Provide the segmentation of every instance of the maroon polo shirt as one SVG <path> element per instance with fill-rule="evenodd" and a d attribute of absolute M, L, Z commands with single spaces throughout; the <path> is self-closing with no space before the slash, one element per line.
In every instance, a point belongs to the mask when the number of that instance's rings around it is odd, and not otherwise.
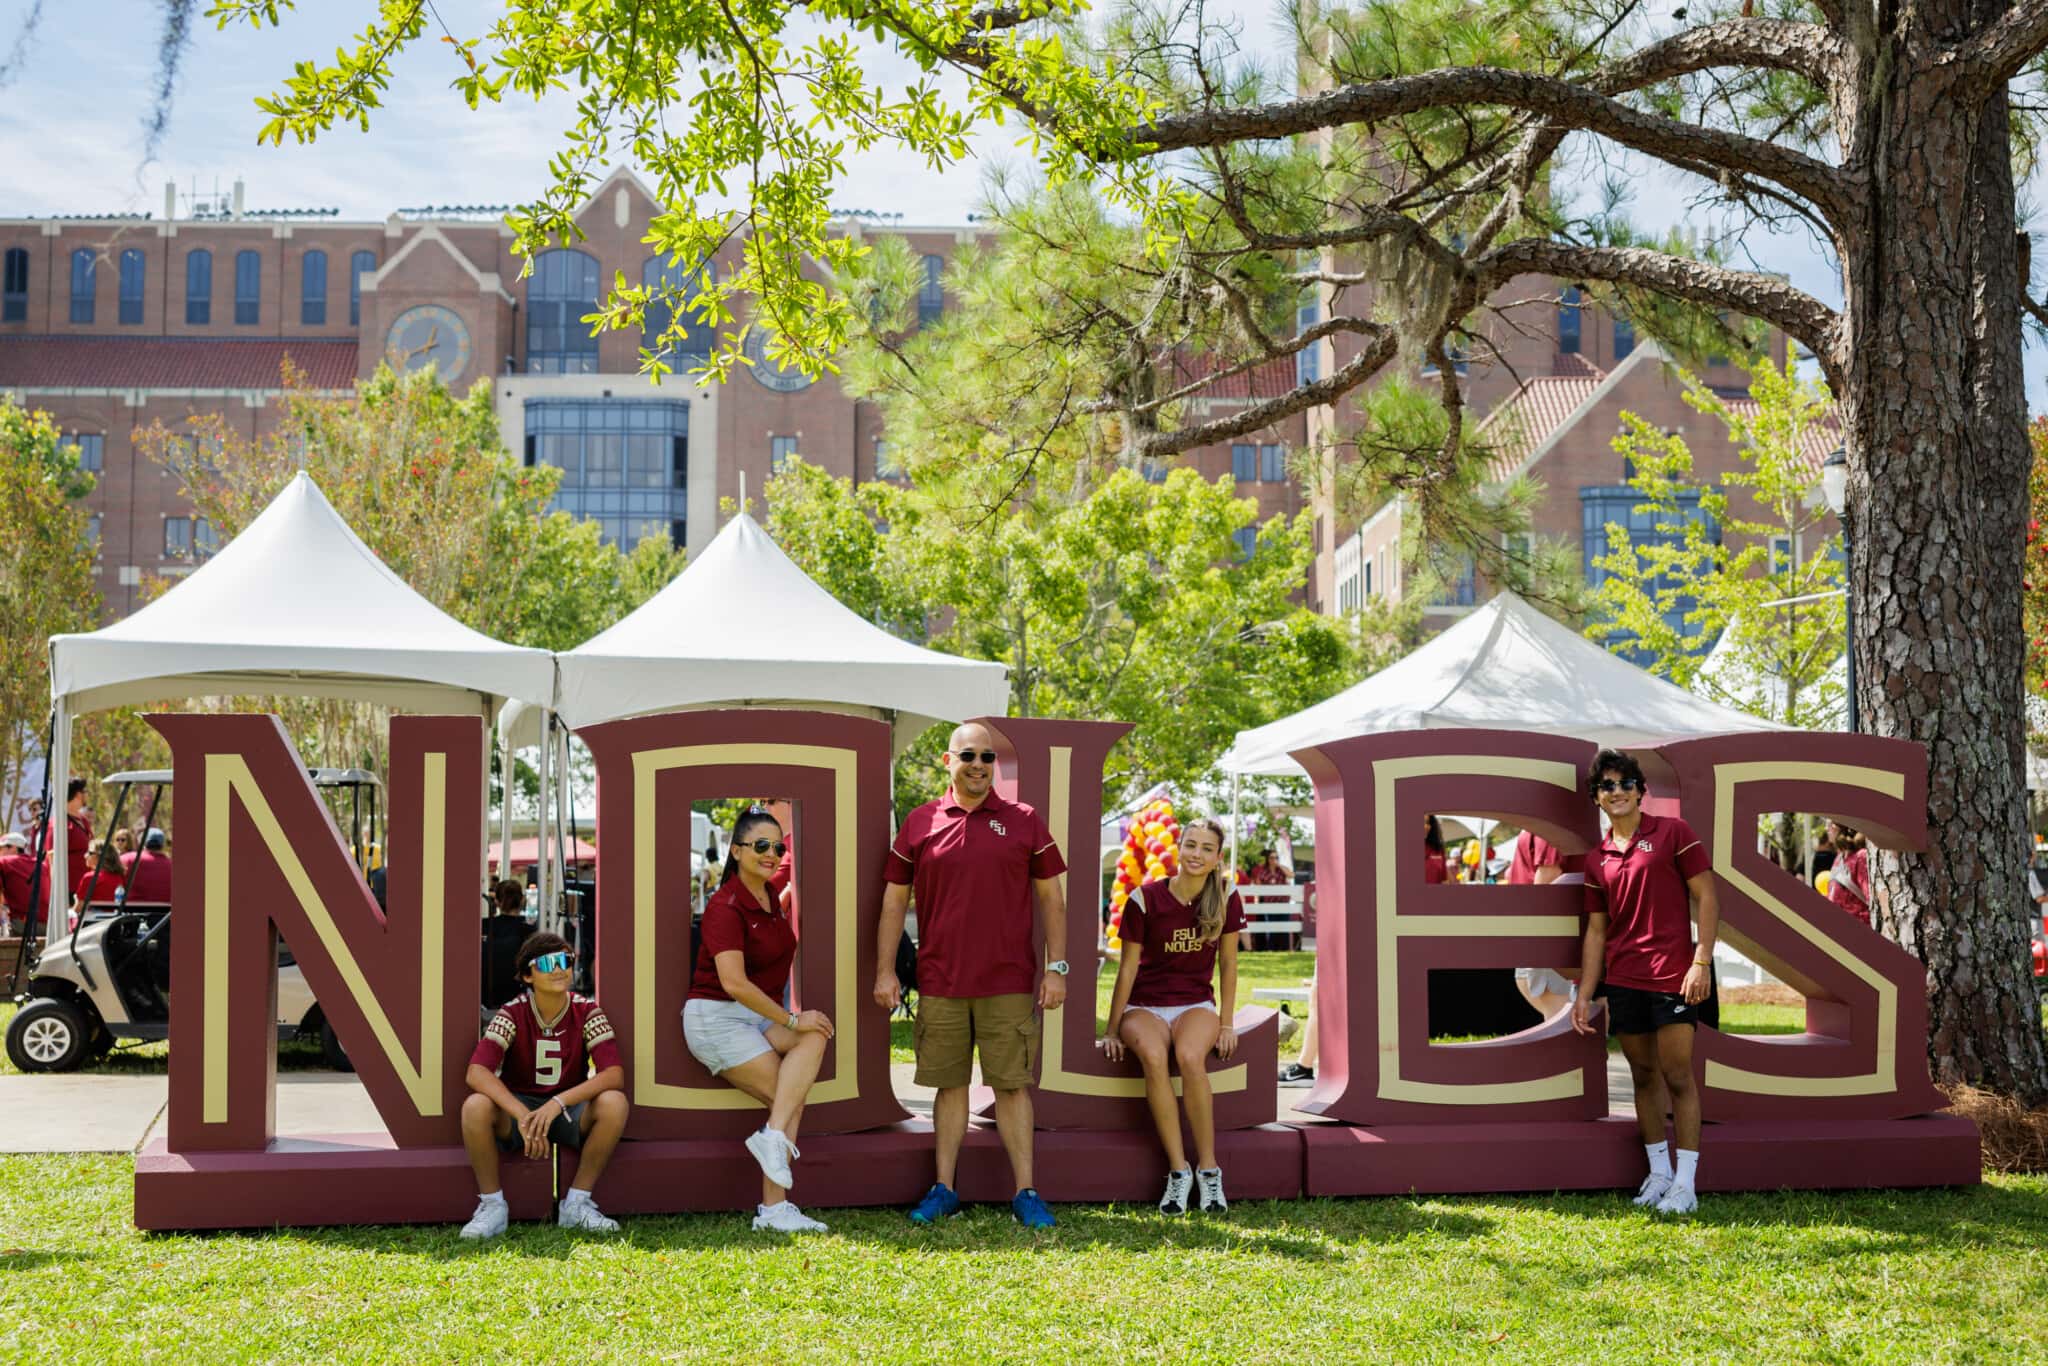
<path fill-rule="evenodd" d="M 75 889 L 87 873 L 88 861 L 86 850 L 92 839 L 92 828 L 89 816 L 85 815 L 67 816 L 67 875 L 64 887 Z M 54 816 L 46 839 L 45 852 L 54 847 Z"/>
<path fill-rule="evenodd" d="M 1536 870 L 1545 867 L 1558 866 L 1564 874 L 1584 873 L 1585 856 L 1565 854 L 1554 845 L 1538 836 L 1532 831 L 1524 831 L 1518 840 L 1507 876 L 1507 882 L 1512 885 L 1534 885 Z"/>
<path fill-rule="evenodd" d="M 747 979 L 773 1000 L 780 1002 L 788 982 L 797 942 L 788 917 L 763 907 L 737 876 L 720 888 L 707 904 L 700 923 L 700 943 L 692 983 L 686 999 L 725 1001 L 733 999 L 722 985 L 715 961 L 720 952 L 741 951 Z"/>
<path fill-rule="evenodd" d="M 88 903 L 114 903 L 124 884 L 124 876 L 118 865 L 101 870 L 95 863 L 80 879 L 75 888 L 76 894 Z"/>
<path fill-rule="evenodd" d="M 899 830 L 884 870 L 887 882 L 912 887 L 919 927 L 918 982 L 920 990 L 937 997 L 970 998 L 1033 992 L 1040 974 L 1039 956 L 1033 945 L 1034 912 L 1033 882 L 1063 873 L 1067 867 L 1043 820 L 1031 806 L 1007 801 L 993 792 L 972 812 L 960 807 L 949 789 L 943 796 L 912 811 Z"/>
<path fill-rule="evenodd" d="M 1687 822 L 1680 818 L 1645 815 L 1625 846 L 1618 845 L 1612 832 L 1586 861 L 1585 904 L 1588 913 L 1605 913 L 1608 918 L 1604 979 L 1608 984 L 1662 992 L 1678 992 L 1694 958 L 1687 881 L 1710 867 L 1709 855 Z"/>
<path fill-rule="evenodd" d="M 1447 853 L 1431 849 L 1425 846 L 1425 884 L 1441 884 L 1450 881 Z"/>
<path fill-rule="evenodd" d="M 1119 933 L 1124 944 L 1141 946 L 1140 964 L 1127 1005 L 1167 1007 L 1214 1002 L 1213 977 L 1221 940 L 1202 941 L 1197 929 L 1199 914 L 1196 906 L 1180 901 L 1172 892 L 1169 878 L 1144 884 L 1137 895 L 1126 902 Z M 1228 893 L 1222 932 L 1225 937 L 1244 929 L 1244 911 L 1237 891 Z"/>
<path fill-rule="evenodd" d="M 0 896 L 11 915 L 17 918 L 25 918 L 30 908 L 30 885 L 37 862 L 27 854 L 10 852 L 0 856 Z"/>
<path fill-rule="evenodd" d="M 172 898 L 171 860 L 168 855 L 155 851 L 144 851 L 122 855 L 122 866 L 135 866 L 133 881 L 129 888 L 128 901 L 140 903 L 169 903 Z"/>

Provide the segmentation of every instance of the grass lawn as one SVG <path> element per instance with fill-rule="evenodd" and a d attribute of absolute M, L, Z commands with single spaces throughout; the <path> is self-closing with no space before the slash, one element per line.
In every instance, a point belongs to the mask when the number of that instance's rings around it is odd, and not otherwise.
<path fill-rule="evenodd" d="M 737 1215 L 636 1218 L 613 1240 L 526 1224 L 489 1247 L 464 1246 L 451 1228 L 364 1228 L 198 1236 L 142 1235 L 129 1228 L 131 1160 L 116 1156 L 0 1157 L 0 1351 L 13 1360 L 679 1360 L 1244 1362 L 1390 1360 L 2026 1361 L 2047 1357 L 2048 1178 L 2000 1178 L 1976 1189 L 1903 1193 L 1711 1196 L 1698 1219 L 1672 1227 L 1633 1211 L 1619 1195 L 1518 1198 L 1402 1198 L 1237 1205 L 1227 1222 L 1169 1221 L 1142 1207 L 1063 1206 L 1058 1230 L 1029 1235 L 989 1208 L 927 1233 L 892 1212 L 824 1212 L 833 1232 L 796 1241 L 751 1233 Z"/>

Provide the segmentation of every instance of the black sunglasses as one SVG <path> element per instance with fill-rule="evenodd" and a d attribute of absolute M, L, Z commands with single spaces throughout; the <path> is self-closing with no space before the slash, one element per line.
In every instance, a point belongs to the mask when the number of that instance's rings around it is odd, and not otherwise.
<path fill-rule="evenodd" d="M 1642 785 L 1638 780 L 1630 778 L 1623 779 L 1603 779 L 1598 784 L 1598 790 L 1603 793 L 1610 793 L 1618 791 L 1637 791 L 1641 789 Z"/>
<path fill-rule="evenodd" d="M 786 842 L 772 840 L 764 837 L 748 841 L 738 841 L 738 848 L 750 848 L 756 855 L 764 855 L 772 851 L 778 857 L 786 853 L 788 847 Z"/>
<path fill-rule="evenodd" d="M 997 752 L 990 750 L 983 750 L 963 749 L 954 755 L 962 763 L 974 762 L 978 758 L 982 764 L 994 764 L 998 758 Z"/>

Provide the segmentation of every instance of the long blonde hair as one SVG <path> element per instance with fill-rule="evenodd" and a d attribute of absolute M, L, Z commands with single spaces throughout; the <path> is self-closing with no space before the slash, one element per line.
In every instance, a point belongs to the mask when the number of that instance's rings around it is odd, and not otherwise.
<path fill-rule="evenodd" d="M 1225 920 L 1229 890 L 1222 877 L 1222 854 L 1226 845 L 1225 832 L 1219 821 L 1205 817 L 1187 822 L 1182 828 L 1182 840 L 1191 830 L 1204 829 L 1214 834 L 1217 840 L 1217 861 L 1205 876 L 1203 885 L 1195 900 L 1197 915 L 1197 933 L 1203 942 L 1215 942 L 1220 939 Z"/>

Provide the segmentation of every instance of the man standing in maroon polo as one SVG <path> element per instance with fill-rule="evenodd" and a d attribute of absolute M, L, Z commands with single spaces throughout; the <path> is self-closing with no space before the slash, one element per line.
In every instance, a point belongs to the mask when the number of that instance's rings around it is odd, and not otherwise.
<path fill-rule="evenodd" d="M 1610 1034 L 1616 1037 L 1631 1069 L 1638 1120 L 1650 1168 L 1634 1202 L 1664 1214 L 1689 1214 L 1697 1207 L 1696 1178 L 1701 1131 L 1701 1102 L 1692 1074 L 1694 1035 L 1712 991 L 1713 948 L 1718 930 L 1717 893 L 1708 853 L 1685 819 L 1643 813 L 1647 784 L 1638 761 L 1622 751 L 1601 750 L 1591 766 L 1587 790 L 1610 821 L 1610 831 L 1584 864 L 1587 919 L 1580 991 L 1572 1006 L 1571 1023 L 1579 1033 L 1592 1033 L 1592 1000 L 1605 999 Z M 1669 1098 L 1677 1132 L 1676 1162 L 1668 1167 L 1660 1077 Z M 1697 902 L 1697 941 L 1692 917 Z"/>
<path fill-rule="evenodd" d="M 936 1183 L 910 1214 L 914 1222 L 929 1224 L 960 1211 L 954 1188 L 957 1163 L 968 1120 L 968 1088 L 974 1055 L 978 1054 L 984 1082 L 996 1092 L 996 1125 L 1012 1167 L 1016 1189 L 1011 1212 L 1027 1227 L 1051 1227 L 1055 1219 L 1033 1186 L 1033 1109 L 1029 1090 L 1040 1027 L 1037 1009 L 1059 1009 L 1066 996 L 1064 900 L 1058 878 L 1067 868 L 1041 816 L 1029 806 L 1005 800 L 994 791 L 995 739 L 987 727 L 972 723 L 954 729 L 945 759 L 951 780 L 947 793 L 909 813 L 892 845 L 878 939 L 875 1001 L 892 1010 L 902 1002 L 894 966 L 909 904 L 914 896 L 919 920 L 916 1082 L 935 1089 Z M 1045 965 L 1033 944 L 1033 902 L 1044 937 Z"/>

